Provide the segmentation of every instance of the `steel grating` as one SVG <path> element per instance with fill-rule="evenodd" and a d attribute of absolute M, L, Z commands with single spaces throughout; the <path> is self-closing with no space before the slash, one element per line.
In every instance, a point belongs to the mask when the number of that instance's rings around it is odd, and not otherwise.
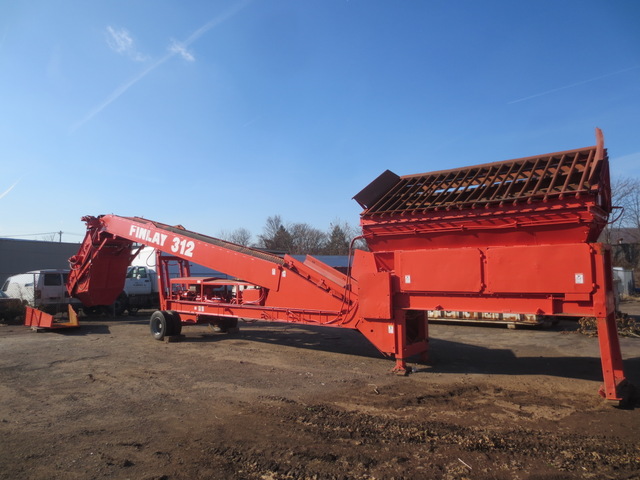
<path fill-rule="evenodd" d="M 580 197 L 584 195 L 597 193 L 603 183 L 603 175 L 608 175 L 607 169 L 603 168 L 605 153 L 604 149 L 599 145 L 580 149 L 450 170 L 403 176 L 385 193 L 381 195 L 363 214 L 374 215 L 417 213 L 437 210 L 464 209 L 539 201 L 546 201 L 552 198 Z"/>

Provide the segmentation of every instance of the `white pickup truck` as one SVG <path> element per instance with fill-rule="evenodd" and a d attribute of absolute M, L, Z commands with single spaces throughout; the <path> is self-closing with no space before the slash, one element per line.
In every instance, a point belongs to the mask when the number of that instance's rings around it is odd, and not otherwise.
<path fill-rule="evenodd" d="M 135 314 L 139 308 L 159 308 L 159 301 L 157 277 L 156 271 L 148 267 L 142 266 L 130 266 L 127 272 L 124 288 L 114 305 L 116 314 L 121 314 L 127 311 L 131 314 Z"/>

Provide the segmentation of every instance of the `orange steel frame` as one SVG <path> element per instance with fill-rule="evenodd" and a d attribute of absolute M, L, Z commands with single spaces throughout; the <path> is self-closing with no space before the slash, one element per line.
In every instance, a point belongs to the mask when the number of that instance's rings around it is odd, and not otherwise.
<path fill-rule="evenodd" d="M 592 316 L 597 318 L 604 383 L 600 393 L 609 400 L 622 400 L 626 383 L 615 321 L 610 251 L 607 246 L 594 242 L 611 209 L 607 160 L 600 131 L 596 147 L 443 172 L 402 177 L 387 172 L 354 197 L 364 208 L 361 223 L 370 251 L 355 250 L 349 275 L 345 275 L 309 256 L 301 262 L 288 255 L 281 257 L 142 218 L 111 215 L 84 218 L 88 232 L 78 254 L 70 259 L 72 269 L 68 285 L 70 293 L 88 306 L 111 304 L 122 290 L 127 267 L 135 254 L 133 244 L 149 245 L 157 249 L 162 310 L 177 312 L 182 323 L 209 323 L 213 317 L 240 318 L 324 325 L 358 330 L 384 354 L 396 358 L 396 371 L 407 372 L 406 360 L 418 354 L 425 361 L 428 353 L 428 310 Z M 261 293 L 244 302 L 240 297 L 224 301 L 187 300 L 171 293 L 168 264 L 177 261 L 182 277 L 189 277 L 189 262 L 203 265 L 259 287 Z"/>

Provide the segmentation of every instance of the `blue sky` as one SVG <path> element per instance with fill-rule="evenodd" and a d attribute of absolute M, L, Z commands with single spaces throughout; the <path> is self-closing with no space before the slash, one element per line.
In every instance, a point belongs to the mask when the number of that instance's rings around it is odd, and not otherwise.
<path fill-rule="evenodd" d="M 258 235 L 269 215 L 279 214 L 287 222 L 305 222 L 325 231 L 334 220 L 358 223 L 360 208 L 351 198 L 386 168 L 403 175 L 509 159 L 593 145 L 595 126 L 603 129 L 614 176 L 640 177 L 640 3 L 634 0 L 498 1 L 255 0 L 251 1 L 6 1 L 0 5 L 0 237 L 63 231 L 62 241 L 80 241 L 85 228 L 79 217 L 107 213 L 148 218 L 213 235 L 243 227 Z"/>

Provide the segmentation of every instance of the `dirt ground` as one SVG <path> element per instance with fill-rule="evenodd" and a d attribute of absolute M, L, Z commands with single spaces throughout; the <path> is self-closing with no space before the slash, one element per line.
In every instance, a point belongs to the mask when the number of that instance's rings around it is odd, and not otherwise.
<path fill-rule="evenodd" d="M 596 395 L 601 379 L 597 339 L 575 333 L 576 323 L 563 322 L 555 328 L 515 330 L 458 325 L 431 325 L 431 360 L 427 365 L 412 364 L 415 371 L 406 378 L 390 374 L 394 362 L 384 358 L 358 333 L 346 330 L 262 323 L 242 324 L 240 334 L 217 334 L 205 326 L 185 327 L 181 342 L 167 343 L 152 340 L 146 315 L 84 319 L 80 330 L 37 333 L 17 324 L 0 326 L 0 479 L 413 479 L 505 479 L 640 478 L 640 408 L 616 409 Z M 640 338 L 621 338 L 627 378 L 640 386 Z M 628 313 L 640 315 L 640 301 L 622 305 Z"/>

